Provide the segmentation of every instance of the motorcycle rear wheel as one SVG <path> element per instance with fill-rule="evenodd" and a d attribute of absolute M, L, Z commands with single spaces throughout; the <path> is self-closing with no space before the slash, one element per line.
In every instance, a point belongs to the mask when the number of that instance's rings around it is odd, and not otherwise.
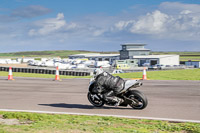
<path fill-rule="evenodd" d="M 88 95 L 87 96 L 90 103 L 96 107 L 102 107 L 104 104 L 104 100 L 103 102 L 100 98 L 100 100 L 96 98 L 92 97 L 95 96 L 89 92 L 88 91 Z"/>
<path fill-rule="evenodd" d="M 141 109 L 139 110 L 146 108 L 146 107 L 148 103 L 146 96 L 141 92 L 137 90 L 133 90 L 128 93 L 128 98 L 132 100 L 133 102 L 132 104 L 128 104 L 134 109 Z"/>

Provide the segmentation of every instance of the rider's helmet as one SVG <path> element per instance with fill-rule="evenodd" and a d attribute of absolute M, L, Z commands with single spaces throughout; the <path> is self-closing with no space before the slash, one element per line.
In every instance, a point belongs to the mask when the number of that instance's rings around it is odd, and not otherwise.
<path fill-rule="evenodd" d="M 93 72 L 94 77 L 95 77 L 104 72 L 105 71 L 101 68 L 96 68 Z"/>

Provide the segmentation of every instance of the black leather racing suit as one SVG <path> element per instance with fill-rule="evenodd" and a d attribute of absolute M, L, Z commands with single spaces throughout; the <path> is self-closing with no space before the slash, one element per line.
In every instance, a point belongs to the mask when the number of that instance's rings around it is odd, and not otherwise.
<path fill-rule="evenodd" d="M 115 96 L 118 94 L 119 94 L 124 87 L 124 80 L 119 77 L 116 77 L 106 72 L 104 72 L 100 74 L 95 78 L 97 84 L 101 91 L 105 91 L 104 95 L 104 99 L 109 102 L 111 103 L 115 103 L 120 101 L 122 99 Z"/>

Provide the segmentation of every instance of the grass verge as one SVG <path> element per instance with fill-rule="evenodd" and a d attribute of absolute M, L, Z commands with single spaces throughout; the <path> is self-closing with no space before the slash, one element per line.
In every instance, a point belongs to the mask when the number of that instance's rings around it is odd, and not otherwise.
<path fill-rule="evenodd" d="M 157 71 L 147 71 L 147 78 L 151 80 L 200 80 L 200 69 L 184 69 L 180 70 L 173 70 Z M 136 72 L 132 73 L 127 73 L 115 74 L 115 76 L 119 76 L 123 78 L 142 78 L 142 72 Z"/>
<path fill-rule="evenodd" d="M 173 132 L 180 133 L 178 132 L 185 133 L 200 133 L 200 124 L 196 123 L 175 123 L 166 121 L 150 120 L 142 120 L 122 118 L 110 117 L 88 116 L 69 115 L 51 114 L 26 113 L 20 112 L 0 112 L 0 115 L 2 115 L 4 119 L 12 119 L 14 118 L 19 120 L 23 124 L 15 125 L 10 125 L 0 124 L 0 132 L 21 133 L 25 133 L 48 132 L 55 132 L 59 133 L 63 132 L 78 133 L 84 132 L 88 133 L 95 132 L 103 132 L 108 133 L 106 132 L 112 133 L 110 132 L 120 133 L 124 132 L 129 133 L 127 132 L 134 133 L 148 133 L 152 132 L 161 133 L 169 133 Z M 27 125 L 26 121 L 30 121 Z"/>
<path fill-rule="evenodd" d="M 184 69 L 180 70 L 174 70 L 156 71 L 147 71 L 147 78 L 151 80 L 200 80 L 200 69 Z M 13 76 L 16 77 L 28 77 L 45 78 L 55 78 L 55 75 L 46 74 L 42 74 L 26 73 L 21 73 L 13 72 Z M 128 73 L 114 74 L 114 76 L 120 76 L 122 78 L 142 78 L 143 73 L 141 72 L 134 72 L 132 73 Z M 61 80 L 62 79 L 73 78 L 90 78 L 90 76 L 68 76 L 60 75 Z M 8 76 L 8 72 L 6 72 L 0 71 L 0 76 Z"/>

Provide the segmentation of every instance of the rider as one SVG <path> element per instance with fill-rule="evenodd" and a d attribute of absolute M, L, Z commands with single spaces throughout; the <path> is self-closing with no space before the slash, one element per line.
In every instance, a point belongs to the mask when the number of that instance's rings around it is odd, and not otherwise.
<path fill-rule="evenodd" d="M 105 71 L 101 68 L 97 68 L 96 70 L 95 68 L 93 75 L 94 73 L 94 77 L 100 90 L 101 91 L 106 90 L 106 93 L 102 94 L 104 95 L 104 99 L 109 102 L 111 103 L 115 103 L 115 107 L 116 106 L 120 105 L 123 101 L 124 100 L 116 96 L 118 94 L 123 90 L 124 86 L 124 80 L 119 77 L 115 77 L 107 72 L 103 72 Z"/>

